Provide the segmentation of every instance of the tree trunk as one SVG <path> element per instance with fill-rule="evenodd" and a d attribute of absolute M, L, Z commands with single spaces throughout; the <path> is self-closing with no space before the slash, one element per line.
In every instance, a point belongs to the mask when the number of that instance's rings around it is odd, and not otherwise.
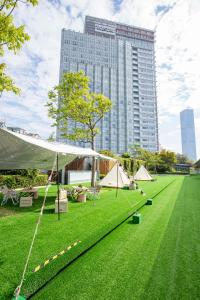
<path fill-rule="evenodd" d="M 92 171 L 91 182 L 91 186 L 94 187 L 95 187 L 95 178 L 96 164 L 96 160 L 94 156 L 92 159 Z M 94 139 L 92 139 L 92 143 L 91 144 L 92 150 L 96 150 L 94 148 Z"/>

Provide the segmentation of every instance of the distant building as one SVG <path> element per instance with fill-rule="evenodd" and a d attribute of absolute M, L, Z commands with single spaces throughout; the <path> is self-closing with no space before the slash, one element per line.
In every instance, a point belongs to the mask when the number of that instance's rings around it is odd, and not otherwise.
<path fill-rule="evenodd" d="M 182 154 L 186 155 L 188 158 L 195 161 L 196 159 L 196 144 L 195 133 L 194 116 L 193 109 L 186 109 L 182 111 L 181 111 L 180 115 L 181 129 L 182 151 Z"/>
<path fill-rule="evenodd" d="M 13 132 L 22 134 L 26 134 L 26 130 L 23 129 L 19 127 L 9 127 L 11 126 L 7 127 L 7 129 Z"/>
<path fill-rule="evenodd" d="M 26 135 L 36 138 L 40 138 L 40 135 L 36 133 L 34 133 L 26 132 Z"/>
<path fill-rule="evenodd" d="M 28 131 L 19 127 L 9 127 L 11 126 L 7 127 L 7 129 L 13 132 L 22 134 L 36 138 L 40 138 L 39 134 L 35 133 L 28 132 Z"/>
<path fill-rule="evenodd" d="M 127 152 L 134 144 L 138 144 L 143 148 L 152 151 L 158 151 L 159 146 L 158 137 L 157 103 L 156 86 L 155 55 L 155 42 L 154 31 L 147 29 L 93 17 L 86 16 L 85 22 L 84 33 L 76 32 L 69 30 L 62 29 L 61 46 L 60 73 L 60 79 L 65 72 L 76 72 L 82 69 L 90 79 L 90 87 L 92 92 L 101 93 L 109 97 L 112 101 L 112 108 L 110 112 L 106 114 L 99 124 L 102 133 L 96 138 L 96 150 L 107 149 L 117 153 Z M 65 142 L 66 140 L 62 138 L 62 132 L 58 127 L 57 134 L 57 140 Z M 77 124 L 71 123 L 71 129 Z M 74 142 L 67 140 L 69 144 Z M 77 142 L 76 145 L 82 145 Z"/>
<path fill-rule="evenodd" d="M 184 164 L 175 164 L 173 167 L 175 168 L 176 172 L 185 173 L 189 173 L 190 171 L 190 167 L 193 165 L 191 164 L 186 163 Z"/>

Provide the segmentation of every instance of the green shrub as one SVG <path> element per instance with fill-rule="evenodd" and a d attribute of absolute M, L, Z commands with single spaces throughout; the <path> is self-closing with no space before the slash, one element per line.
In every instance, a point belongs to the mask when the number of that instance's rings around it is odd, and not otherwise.
<path fill-rule="evenodd" d="M 145 165 L 145 161 L 143 160 L 141 160 L 129 157 L 130 158 L 120 157 L 118 158 L 123 167 L 126 171 L 128 174 L 129 175 L 133 175 L 133 173 L 134 173 L 139 169 L 141 165 Z"/>
<path fill-rule="evenodd" d="M 45 185 L 47 184 L 48 176 L 46 175 L 38 175 L 34 177 L 17 175 L 0 175 L 0 186 L 6 185 L 9 188 L 17 188 L 29 186 L 40 186 Z"/>
<path fill-rule="evenodd" d="M 124 158 L 130 158 L 131 156 L 129 152 L 126 152 L 122 154 L 121 157 Z"/>
<path fill-rule="evenodd" d="M 38 175 L 39 175 L 39 170 L 37 169 L 14 169 L 12 170 L 0 170 L 0 174 L 3 175 L 19 175 L 28 177 L 33 178 Z"/>
<path fill-rule="evenodd" d="M 46 175 L 37 175 L 34 180 L 34 184 L 35 186 L 39 186 L 46 185 L 48 180 L 48 176 Z"/>
<path fill-rule="evenodd" d="M 12 188 L 16 186 L 15 176 L 9 175 L 1 175 L 0 178 L 0 185 L 3 186 L 1 185 L 5 185 L 9 188 Z"/>

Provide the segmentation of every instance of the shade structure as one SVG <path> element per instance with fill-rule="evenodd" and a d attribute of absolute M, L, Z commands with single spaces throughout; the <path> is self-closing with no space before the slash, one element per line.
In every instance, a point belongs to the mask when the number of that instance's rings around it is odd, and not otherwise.
<path fill-rule="evenodd" d="M 126 174 L 121 166 L 117 163 L 116 163 L 107 175 L 100 181 L 100 185 L 102 186 L 111 187 L 117 187 L 122 188 L 127 185 L 130 185 L 130 180 Z"/>
<path fill-rule="evenodd" d="M 140 180 L 149 181 L 153 180 L 152 176 L 151 176 L 144 166 L 141 166 L 137 172 L 134 177 L 134 180 Z"/>
<path fill-rule="evenodd" d="M 56 142 L 50 142 L 40 139 L 34 138 L 30 136 L 12 132 L 4 128 L 0 128 L 0 169 L 26 169 L 30 168 L 35 169 L 51 169 L 54 163 L 57 154 L 59 158 L 59 164 L 58 168 L 60 169 L 67 164 L 73 160 L 77 157 L 95 157 L 105 159 L 112 159 L 102 155 L 91 149 L 87 148 L 83 148 Z"/>

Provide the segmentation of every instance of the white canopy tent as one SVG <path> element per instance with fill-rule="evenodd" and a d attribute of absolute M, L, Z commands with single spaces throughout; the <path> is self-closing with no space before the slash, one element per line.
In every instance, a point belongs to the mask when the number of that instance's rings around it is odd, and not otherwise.
<path fill-rule="evenodd" d="M 153 178 L 146 169 L 143 165 L 142 165 L 137 172 L 134 177 L 134 180 L 149 181 L 153 180 Z"/>
<path fill-rule="evenodd" d="M 12 132 L 4 128 L 0 128 L 0 169 L 25 169 L 29 168 L 36 169 L 52 169 L 53 164 L 55 160 L 56 154 L 58 157 L 58 169 L 60 169 L 73 160 L 77 157 L 94 157 L 102 159 L 112 159 L 112 158 L 102 155 L 88 148 L 83 148 L 56 142 L 50 142 L 40 139 L 34 138 L 30 136 Z"/>

